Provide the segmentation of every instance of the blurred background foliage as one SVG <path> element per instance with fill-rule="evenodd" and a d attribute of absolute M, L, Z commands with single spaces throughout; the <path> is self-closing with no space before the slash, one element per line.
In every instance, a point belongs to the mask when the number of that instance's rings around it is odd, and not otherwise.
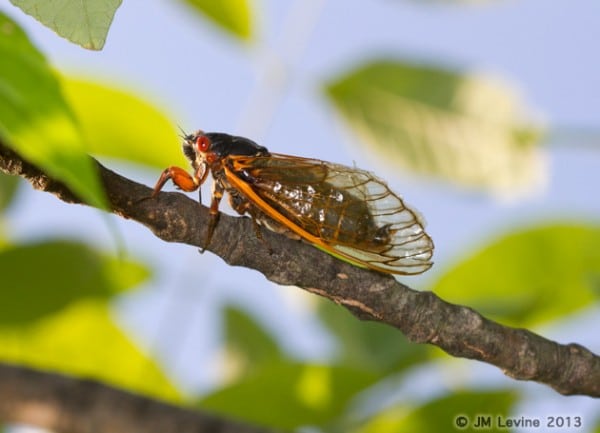
<path fill-rule="evenodd" d="M 451 431 L 456 415 L 516 414 L 532 393 L 491 369 L 469 379 L 470 360 L 453 360 L 435 348 L 412 344 L 394 329 L 375 323 L 359 322 L 340 306 L 312 298 L 302 301 L 335 348 L 331 356 L 304 356 L 289 348 L 275 326 L 258 317 L 245 302 L 212 304 L 223 325 L 212 330 L 221 345 L 220 375 L 208 389 L 198 393 L 179 385 L 166 365 L 169 358 L 125 330 L 114 309 L 130 292 L 160 278 L 161 267 L 121 249 L 116 253 L 76 234 L 46 234 L 31 241 L 11 236 L 11 219 L 19 219 L 18 198 L 25 189 L 17 179 L 0 173 L 0 359 L 97 379 L 128 389 L 263 425 L 292 430 L 307 427 L 326 432 Z M 552 168 L 547 163 L 546 134 L 549 127 L 534 116 L 516 89 L 506 82 L 465 68 L 452 68 L 397 55 L 379 56 L 362 61 L 319 83 L 329 110 L 341 118 L 358 149 L 389 167 L 417 174 L 417 183 L 438 179 L 435 188 L 459 187 L 493 202 L 498 198 L 522 201 L 539 193 Z M 108 158 L 120 167 L 151 167 L 153 175 L 169 164 L 186 165 L 178 143 L 177 120 L 153 103 L 125 88 L 56 70 L 13 19 L 0 12 L 0 139 L 16 151 L 68 185 L 84 199 L 101 207 L 105 201 L 88 154 Z M 452 257 L 424 287 L 453 302 L 467 305 L 504 324 L 543 330 L 597 307 L 600 294 L 600 228 L 597 215 L 584 219 L 561 209 L 551 221 L 521 222 L 474 245 L 451 245 Z M 90 49 L 102 49 L 120 0 L 64 1 L 61 10 L 42 0 L 10 0 L 17 7 L 68 40 Z M 260 45 L 260 8 L 251 0 L 210 1 L 184 0 L 186 13 L 221 30 L 236 45 Z M 193 52 L 183 63 L 200 71 L 211 59 Z M 554 415 L 552 402 L 540 409 L 542 416 Z M 594 431 L 595 420 L 589 411 L 585 431 Z M 271 296 L 258 286 L 251 297 Z M 195 352 L 199 370 L 207 357 Z M 97 230 L 100 220 L 90 222 L 89 231 Z M 213 82 L 208 85 L 228 88 L 227 82 Z M 204 281 L 201 266 L 193 278 Z M 467 7 L 449 0 L 447 7 Z M 44 227 L 44 214 L 40 211 L 38 224 Z M 192 266 L 206 258 L 194 256 Z M 469 194 L 454 199 L 469 201 Z M 447 231 L 458 222 L 448 221 Z"/>

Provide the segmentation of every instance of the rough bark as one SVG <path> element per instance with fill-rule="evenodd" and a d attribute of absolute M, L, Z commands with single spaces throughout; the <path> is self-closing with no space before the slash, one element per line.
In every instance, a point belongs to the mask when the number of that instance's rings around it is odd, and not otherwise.
<path fill-rule="evenodd" d="M 515 379 L 535 381 L 546 384 L 565 395 L 579 394 L 600 397 L 600 357 L 578 344 L 559 344 L 527 330 L 508 327 L 487 319 L 468 307 L 447 303 L 431 292 L 413 290 L 388 275 L 358 268 L 336 259 L 303 242 L 293 240 L 266 230 L 262 232 L 263 240 L 257 239 L 250 219 L 230 216 L 222 214 L 208 250 L 216 254 L 231 265 L 242 266 L 257 270 L 270 280 L 283 285 L 294 285 L 343 305 L 360 319 L 380 321 L 397 328 L 413 342 L 434 344 L 453 356 L 478 360 L 497 366 L 507 375 Z M 209 216 L 208 209 L 181 193 L 163 192 L 155 199 L 149 199 L 151 189 L 125 178 L 98 164 L 98 168 L 107 193 L 112 212 L 145 225 L 163 241 L 183 243 L 198 247 L 203 245 Z M 66 202 L 81 203 L 62 183 L 53 180 L 10 150 L 0 145 L 0 169 L 7 173 L 24 177 L 37 189 L 49 192 Z"/>

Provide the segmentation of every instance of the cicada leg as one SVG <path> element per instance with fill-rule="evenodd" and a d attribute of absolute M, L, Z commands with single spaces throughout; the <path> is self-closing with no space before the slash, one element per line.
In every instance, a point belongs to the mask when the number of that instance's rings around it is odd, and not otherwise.
<path fill-rule="evenodd" d="M 240 215 L 250 215 L 255 233 L 256 237 L 265 244 L 270 253 L 272 253 L 272 249 L 266 240 L 263 238 L 259 221 L 263 220 L 260 215 L 261 213 L 250 201 L 243 197 L 235 190 L 229 190 L 229 201 L 232 208 Z"/>
<path fill-rule="evenodd" d="M 172 180 L 176 186 L 184 191 L 189 192 L 195 191 L 200 185 L 193 176 L 188 173 L 183 169 L 175 166 L 171 166 L 164 170 L 161 175 L 155 186 L 152 194 L 152 198 L 155 198 L 162 189 L 168 180 Z"/>
<path fill-rule="evenodd" d="M 201 166 L 191 175 L 183 169 L 176 166 L 170 166 L 163 171 L 153 190 L 151 197 L 155 198 L 162 189 L 168 180 L 172 180 L 175 185 L 182 190 L 188 192 L 192 192 L 199 188 L 205 180 L 208 174 L 208 170 Z"/>
<path fill-rule="evenodd" d="M 203 184 L 207 177 L 209 171 L 205 165 L 201 165 L 195 170 L 193 175 L 191 175 L 183 169 L 175 166 L 167 167 L 161 175 L 155 186 L 151 197 L 155 198 L 162 189 L 168 180 L 172 180 L 175 185 L 180 189 L 187 192 L 191 192 L 196 190 Z M 219 203 L 223 195 L 223 187 L 216 182 L 213 187 L 212 199 L 210 209 L 210 217 L 207 235 L 203 246 L 199 252 L 204 252 L 209 244 L 215 229 L 218 220 L 219 210 L 218 212 Z M 201 195 L 199 199 L 201 202 Z"/>
<path fill-rule="evenodd" d="M 257 207 L 250 201 L 244 197 L 235 189 L 229 189 L 229 199 L 231 207 L 240 215 L 244 215 L 248 214 L 251 218 L 256 237 L 262 242 L 268 250 L 271 255 L 273 250 L 267 240 L 263 238 L 261 226 L 263 226 L 276 233 L 282 234 L 291 239 L 299 240 L 300 236 L 291 231 L 286 227 L 280 224 L 268 216 Z"/>
<path fill-rule="evenodd" d="M 200 250 L 200 252 L 203 253 L 209 245 L 211 240 L 218 221 L 219 213 L 219 205 L 224 193 L 224 189 L 222 185 L 218 182 L 214 182 L 211 203 L 209 210 L 210 215 L 209 226 L 208 224 L 207 235 L 203 246 Z"/>
<path fill-rule="evenodd" d="M 265 244 L 271 251 L 271 248 L 263 237 L 260 225 L 258 221 L 258 218 L 252 206 L 248 201 L 244 207 L 244 213 L 248 213 L 250 215 L 256 237 L 260 240 L 265 243 Z M 243 213 L 240 214 L 243 215 Z"/>

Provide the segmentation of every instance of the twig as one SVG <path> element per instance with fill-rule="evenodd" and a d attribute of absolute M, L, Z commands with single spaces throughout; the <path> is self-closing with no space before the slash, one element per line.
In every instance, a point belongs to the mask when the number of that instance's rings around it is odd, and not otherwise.
<path fill-rule="evenodd" d="M 132 433 L 267 433 L 273 431 L 257 427 L 245 425 L 217 416 L 176 406 L 131 393 L 90 380 L 76 379 L 53 373 L 37 371 L 29 368 L 0 363 L 0 418 L 3 422 L 20 423 L 35 425 L 60 432 L 97 433 L 125 432 Z"/>
<path fill-rule="evenodd" d="M 360 319 L 379 321 L 398 328 L 413 342 L 434 344 L 453 356 L 479 360 L 497 366 L 514 379 L 535 381 L 549 385 L 561 394 L 569 395 L 578 394 L 600 397 L 600 358 L 589 350 L 577 344 L 562 345 L 544 338 L 527 330 L 503 326 L 485 318 L 471 308 L 447 303 L 431 292 L 420 292 L 411 289 L 390 276 L 358 268 L 336 259 L 303 242 L 295 241 L 268 231 L 263 231 L 263 237 L 271 248 L 267 248 L 255 235 L 251 222 L 248 218 L 233 217 L 222 214 L 209 249 L 231 265 L 242 266 L 258 270 L 270 280 L 283 285 L 294 285 L 329 299 L 344 306 Z M 158 237 L 166 241 L 202 246 L 209 216 L 208 209 L 180 193 L 161 193 L 157 199 L 148 199 L 151 189 L 123 177 L 98 164 L 99 169 L 113 212 L 125 218 L 133 219 L 148 227 Z M 26 178 L 34 187 L 54 194 L 62 200 L 72 203 L 81 203 L 65 186 L 55 181 L 8 149 L 0 145 L 0 170 Z"/>

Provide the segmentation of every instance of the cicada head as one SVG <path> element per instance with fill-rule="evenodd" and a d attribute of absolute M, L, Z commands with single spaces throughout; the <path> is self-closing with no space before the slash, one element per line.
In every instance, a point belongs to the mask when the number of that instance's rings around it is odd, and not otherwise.
<path fill-rule="evenodd" d="M 182 145 L 183 151 L 185 155 L 191 163 L 194 168 L 210 166 L 213 163 L 223 158 L 226 154 L 223 150 L 230 147 L 225 143 L 230 140 L 224 140 L 222 139 L 232 137 L 226 134 L 206 133 L 201 129 L 191 134 L 184 136 L 184 140 Z"/>
<path fill-rule="evenodd" d="M 234 136 L 223 133 L 205 133 L 202 129 L 191 134 L 183 136 L 184 140 L 182 145 L 184 153 L 194 168 L 213 164 L 213 163 L 229 156 L 268 156 L 270 152 L 264 147 L 259 145 L 253 141 L 246 138 Z"/>
<path fill-rule="evenodd" d="M 199 137 L 203 136 L 204 134 L 203 130 L 199 130 L 191 134 L 187 134 L 182 136 L 183 140 L 182 145 L 182 149 L 184 154 L 191 164 L 195 169 L 200 166 L 205 164 L 205 158 L 201 152 L 199 152 L 197 142 Z"/>

